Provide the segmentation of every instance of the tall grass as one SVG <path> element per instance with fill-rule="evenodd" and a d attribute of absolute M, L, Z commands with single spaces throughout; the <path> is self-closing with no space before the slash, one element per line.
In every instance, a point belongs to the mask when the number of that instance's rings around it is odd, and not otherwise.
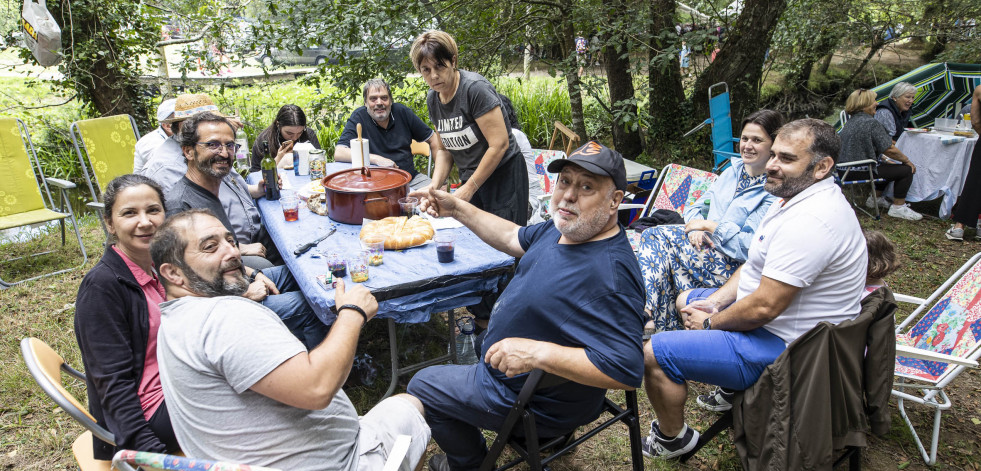
<path fill-rule="evenodd" d="M 494 80 L 495 87 L 499 93 L 505 95 L 511 100 L 523 130 L 534 148 L 544 148 L 548 146 L 553 129 L 553 123 L 558 120 L 566 124 L 571 123 L 571 108 L 569 102 L 568 93 L 563 79 L 550 77 L 510 78 L 505 77 Z"/>

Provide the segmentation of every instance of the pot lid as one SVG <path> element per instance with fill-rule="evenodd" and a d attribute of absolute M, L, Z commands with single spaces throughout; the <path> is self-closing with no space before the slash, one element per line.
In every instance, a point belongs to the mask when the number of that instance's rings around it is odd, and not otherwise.
<path fill-rule="evenodd" d="M 400 187 L 409 183 L 413 177 L 407 172 L 396 168 L 368 167 L 361 167 L 339 171 L 324 177 L 322 183 L 325 188 L 336 191 L 359 192 L 382 191 Z"/>

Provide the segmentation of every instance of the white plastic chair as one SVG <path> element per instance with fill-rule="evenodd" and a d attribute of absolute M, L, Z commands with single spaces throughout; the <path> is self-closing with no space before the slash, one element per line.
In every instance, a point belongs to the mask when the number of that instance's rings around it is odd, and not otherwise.
<path fill-rule="evenodd" d="M 900 414 L 907 425 L 926 464 L 931 465 L 936 463 L 942 412 L 951 409 L 953 404 L 944 389 L 968 368 L 977 368 L 981 350 L 981 252 L 971 258 L 926 299 L 902 295 L 895 295 L 897 301 L 919 305 L 909 317 L 897 326 L 897 346 L 896 381 L 892 394 L 896 398 Z M 905 409 L 906 400 L 933 409 L 934 417 L 929 452 L 924 446 Z"/>

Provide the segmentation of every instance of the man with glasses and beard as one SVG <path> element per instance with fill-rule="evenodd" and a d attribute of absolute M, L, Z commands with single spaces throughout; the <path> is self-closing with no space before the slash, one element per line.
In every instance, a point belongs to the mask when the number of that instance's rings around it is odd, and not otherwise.
<path fill-rule="evenodd" d="M 241 257 L 245 266 L 249 267 L 251 284 L 245 296 L 257 302 L 261 302 L 278 314 L 296 335 L 308 346 L 317 345 L 326 333 L 326 326 L 319 321 L 300 292 L 298 285 L 284 265 L 275 266 L 263 256 L 278 256 L 278 251 L 262 226 L 258 210 L 253 199 L 264 194 L 264 182 L 250 186 L 235 172 L 231 172 L 235 151 L 233 125 L 223 116 L 206 112 L 189 117 L 182 126 L 179 137 L 187 164 L 187 172 L 167 194 L 166 209 L 169 216 L 191 209 L 207 209 L 218 218 L 225 228 L 235 236 L 236 243 L 242 253 L 246 250 L 255 255 Z M 221 197 L 223 192 L 232 192 L 227 198 Z"/>
<path fill-rule="evenodd" d="M 751 243 L 746 263 L 720 288 L 682 309 L 686 330 L 657 333 L 644 347 L 645 389 L 657 417 L 643 446 L 644 455 L 666 459 L 680 456 L 694 448 L 700 435 L 683 421 L 688 381 L 697 381 L 741 391 L 754 384 L 761 374 L 794 340 L 823 320 L 833 324 L 858 317 L 866 273 L 867 257 L 865 238 L 853 211 L 832 178 L 841 143 L 832 126 L 817 119 L 803 119 L 786 124 L 778 131 L 767 167 L 766 190 L 781 199 L 770 206 Z"/>
<path fill-rule="evenodd" d="M 429 185 L 431 181 L 428 175 L 416 171 L 411 150 L 411 141 L 428 142 L 432 148 L 435 144 L 436 135 L 411 109 L 399 103 L 393 103 L 389 85 L 383 79 L 372 79 L 365 83 L 363 90 L 364 106 L 355 110 L 349 118 L 335 148 L 335 162 L 351 162 L 350 140 L 357 138 L 357 125 L 361 124 L 363 138 L 368 139 L 371 165 L 387 167 L 396 166 L 413 176 L 409 186 L 413 190 L 420 189 Z"/>
<path fill-rule="evenodd" d="M 265 269 L 282 263 L 278 250 L 262 226 L 260 213 L 253 199 L 264 195 L 264 181 L 251 186 L 236 172 L 232 171 L 236 148 L 233 124 L 227 118 L 216 113 L 206 112 L 194 115 L 184 122 L 177 137 L 187 164 L 185 175 L 167 191 L 166 209 L 169 216 L 188 209 L 205 208 L 211 210 L 236 237 L 246 266 L 258 269 Z"/>
<path fill-rule="evenodd" d="M 348 291 L 340 280 L 334 295 L 338 310 L 329 335 L 314 347 L 306 347 L 292 337 L 278 317 L 267 308 L 241 296 L 250 288 L 232 232 L 206 210 L 190 210 L 169 218 L 157 231 L 149 249 L 166 291 L 167 301 L 161 304 L 161 322 L 157 342 L 161 381 L 174 430 L 183 451 L 189 456 L 300 471 L 381 469 L 399 434 L 412 437 L 407 456 L 409 463 L 420 461 L 430 438 L 419 401 L 403 393 L 382 401 L 362 418 L 341 388 L 351 368 L 361 330 L 377 311 L 377 302 L 365 287 L 358 285 Z"/>
<path fill-rule="evenodd" d="M 520 258 L 515 275 L 494 306 L 482 343 L 478 364 L 433 366 L 417 372 L 407 387 L 408 392 L 422 401 L 434 438 L 446 455 L 434 455 L 429 462 L 429 470 L 478 469 L 487 452 L 481 429 L 499 430 L 530 370 L 538 368 L 571 381 L 540 391 L 531 402 L 542 443 L 551 437 L 568 436 L 578 427 L 593 421 L 601 411 L 607 389 L 637 388 L 641 383 L 644 288 L 639 266 L 622 227 L 617 222 L 617 209 L 624 195 L 626 178 L 622 155 L 591 141 L 563 159 L 551 162 L 547 171 L 559 174 L 551 200 L 552 220 L 526 228 L 482 210 L 447 193 L 434 190 L 412 193 L 421 198 L 420 208 L 435 216 L 453 216 L 494 248 Z"/>

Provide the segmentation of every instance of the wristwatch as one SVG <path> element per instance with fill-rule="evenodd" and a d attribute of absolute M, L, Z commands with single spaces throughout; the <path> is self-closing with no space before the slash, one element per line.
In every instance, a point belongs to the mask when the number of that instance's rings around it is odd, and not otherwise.
<path fill-rule="evenodd" d="M 710 317 L 705 319 L 704 320 L 702 326 L 703 330 L 710 330 L 712 329 Z"/>
<path fill-rule="evenodd" d="M 254 270 L 250 276 L 249 277 L 249 282 L 250 284 L 254 282 L 259 274 L 261 273 L 261 270 Z"/>

